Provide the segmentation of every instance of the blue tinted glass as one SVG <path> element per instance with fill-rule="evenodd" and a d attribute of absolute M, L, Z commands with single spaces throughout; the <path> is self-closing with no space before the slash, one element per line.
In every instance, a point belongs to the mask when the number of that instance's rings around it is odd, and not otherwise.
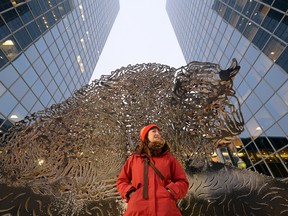
<path fill-rule="evenodd" d="M 8 11 L 3 14 L 2 15 L 4 19 L 9 27 L 11 31 L 14 31 L 23 26 L 23 24 L 15 10 L 16 9 L 13 9 Z"/>
<path fill-rule="evenodd" d="M 28 91 L 26 95 L 22 98 L 21 102 L 24 107 L 25 107 L 29 112 L 35 103 L 37 99 L 35 95 L 34 95 L 32 91 Z"/>
<path fill-rule="evenodd" d="M 17 59 L 12 62 L 14 63 L 12 63 L 18 72 L 18 73 L 22 74 L 30 65 L 30 63 L 24 54 L 21 54 Z"/>
<path fill-rule="evenodd" d="M 284 11 L 282 12 L 287 12 L 288 8 L 288 2 L 285 0 L 276 0 L 275 2 L 274 0 L 273 7 L 274 7 L 278 9 Z"/>
<path fill-rule="evenodd" d="M 266 29 L 271 32 L 273 32 L 280 21 L 282 19 L 283 15 L 283 14 L 273 9 L 270 9 L 270 10 L 264 20 L 262 24 L 262 26 Z"/>
<path fill-rule="evenodd" d="M 246 103 L 249 108 L 250 109 L 252 113 L 256 113 L 262 105 L 261 101 L 260 101 L 256 95 L 252 92 L 248 98 L 247 97 Z"/>
<path fill-rule="evenodd" d="M 54 95 L 55 92 L 58 88 L 54 80 L 52 80 L 48 86 L 48 91 L 52 94 L 50 95 Z"/>
<path fill-rule="evenodd" d="M 237 29 L 241 32 L 243 32 L 248 22 L 248 20 L 246 18 L 242 17 L 238 20 L 238 22 L 236 28 Z"/>
<path fill-rule="evenodd" d="M 271 67 L 273 63 L 267 56 L 262 53 L 261 53 L 257 60 L 256 61 L 253 66 L 256 71 L 262 76 L 264 76 L 270 68 Z"/>
<path fill-rule="evenodd" d="M 25 82 L 24 83 L 23 79 L 18 79 L 9 89 L 10 91 L 14 96 L 15 97 L 20 101 L 23 96 L 25 95 L 29 88 Z"/>
<path fill-rule="evenodd" d="M 277 90 L 283 83 L 287 81 L 288 76 L 278 65 L 274 64 L 268 72 L 264 78 L 274 90 Z M 287 89 L 288 91 L 288 88 Z"/>
<path fill-rule="evenodd" d="M 0 68 L 2 68 L 8 61 L 8 60 L 5 55 L 2 51 L 1 49 L 0 51 Z"/>
<path fill-rule="evenodd" d="M 28 33 L 25 28 L 23 28 L 21 29 L 15 33 L 14 34 L 15 37 L 22 49 L 24 49 L 30 45 L 32 41 Z"/>
<path fill-rule="evenodd" d="M 268 110 L 276 120 L 277 120 L 286 114 L 287 114 L 288 110 L 288 108 L 286 104 L 284 103 L 282 98 L 281 98 L 276 94 L 275 93 L 269 101 L 268 99 L 268 101 L 265 105 Z"/>
<path fill-rule="evenodd" d="M 59 11 L 58 7 L 56 7 L 51 10 L 52 14 L 55 19 L 56 22 L 61 19 L 61 15 Z"/>
<path fill-rule="evenodd" d="M 252 67 L 248 73 L 245 79 L 247 83 L 251 88 L 252 89 L 254 89 L 257 84 L 258 84 L 261 79 L 261 77 L 256 71 L 256 70 Z"/>
<path fill-rule="evenodd" d="M 41 103 L 46 107 L 51 99 L 52 99 L 52 97 L 49 92 L 45 90 L 41 96 L 40 99 Z"/>
<path fill-rule="evenodd" d="M 28 5 L 31 9 L 31 13 L 32 12 L 35 18 L 42 14 L 43 12 L 39 4 L 38 5 L 38 1 L 34 0 L 29 2 L 28 1 Z"/>
<path fill-rule="evenodd" d="M 8 28 L 4 22 L 1 16 L 0 17 L 0 40 L 2 40 L 2 39 L 10 34 L 10 32 Z"/>
<path fill-rule="evenodd" d="M 16 106 L 18 102 L 14 96 L 8 91 L 5 93 L 0 98 L 0 104 L 5 104 L 5 106 L 0 106 L 0 112 L 5 115 L 8 116 L 10 114 L 11 110 L 13 110 L 15 106 Z"/>
<path fill-rule="evenodd" d="M 46 32 L 46 30 L 50 27 L 46 24 L 45 23 L 45 19 L 44 21 L 43 17 L 39 17 L 36 21 L 37 25 L 40 30 L 42 34 Z"/>
<path fill-rule="evenodd" d="M 254 13 L 253 12 L 256 5 L 256 2 L 254 1 L 247 1 L 243 10 L 242 13 L 243 14 L 248 17 L 252 17 L 250 16 Z"/>
<path fill-rule="evenodd" d="M 45 69 L 46 67 L 45 63 L 44 62 L 40 56 L 33 64 L 33 66 L 38 75 L 41 75 Z"/>
<path fill-rule="evenodd" d="M 44 109 L 44 108 L 40 101 L 37 101 L 36 103 L 32 108 L 30 112 L 31 113 L 33 113 Z"/>
<path fill-rule="evenodd" d="M 288 73 L 288 47 L 285 48 L 285 49 L 278 58 L 276 62 L 278 64 Z"/>
<path fill-rule="evenodd" d="M 270 8 L 268 6 L 261 4 L 257 4 L 254 11 L 253 16 L 251 17 L 253 21 L 254 21 L 258 24 L 260 24 L 265 17 L 268 12 Z"/>
<path fill-rule="evenodd" d="M 33 19 L 33 17 L 30 11 L 30 10 L 26 4 L 25 4 L 18 6 L 16 9 L 21 18 L 24 23 L 27 23 Z"/>
<path fill-rule="evenodd" d="M 53 26 L 53 23 L 54 25 L 56 21 L 55 20 L 55 19 L 52 14 L 51 11 L 49 11 L 45 14 L 45 18 L 48 23 L 49 27 L 49 28 Z"/>
<path fill-rule="evenodd" d="M 275 62 L 278 58 L 284 49 L 285 49 L 286 45 L 276 38 L 277 37 L 272 36 L 267 43 L 264 48 L 263 51 L 269 58 Z"/>
<path fill-rule="evenodd" d="M 39 54 L 37 50 L 33 44 L 25 51 L 26 58 L 27 57 L 32 64 L 39 56 Z"/>
<path fill-rule="evenodd" d="M 288 106 L 288 90 L 287 92 L 288 86 L 288 82 L 285 82 L 281 88 L 279 89 L 277 93 L 278 93 L 281 98 L 282 98 L 284 103 Z"/>
<path fill-rule="evenodd" d="M 1 70 L 0 75 L 0 79 L 3 84 L 8 88 L 10 87 L 10 85 L 18 79 L 19 75 L 15 69 L 10 63 L 8 66 Z"/>
<path fill-rule="evenodd" d="M 52 79 L 52 77 L 48 70 L 45 70 L 41 76 L 41 79 L 43 83 L 46 87 L 48 86 Z"/>
<path fill-rule="evenodd" d="M 32 87 L 32 89 L 35 95 L 38 97 L 41 95 L 45 88 L 45 87 L 40 79 L 36 81 L 36 82 Z"/>
<path fill-rule="evenodd" d="M 1 12 L 10 8 L 13 7 L 13 6 L 10 0 L 1 0 L 0 8 L 0 12 Z"/>
<path fill-rule="evenodd" d="M 255 89 L 254 91 L 257 95 L 260 100 L 264 103 L 272 96 L 274 92 L 272 88 L 269 86 L 265 80 L 262 80 L 259 84 Z"/>
<path fill-rule="evenodd" d="M 47 47 L 46 43 L 45 43 L 43 38 L 39 38 L 39 39 L 35 44 L 35 45 L 41 55 L 47 48 Z"/>
<path fill-rule="evenodd" d="M 267 130 L 275 121 L 270 114 L 266 109 L 265 107 L 261 107 L 261 108 L 255 115 L 255 117 L 260 125 L 262 129 Z"/>
<path fill-rule="evenodd" d="M 262 50 L 262 49 L 267 42 L 268 40 L 271 36 L 270 34 L 263 30 L 264 29 L 259 28 L 255 36 L 254 37 L 252 42 L 261 50 Z"/>
<path fill-rule="evenodd" d="M 281 22 L 277 28 L 275 32 L 275 34 L 286 42 L 288 43 L 288 16 L 286 15 L 284 19 Z"/>
<path fill-rule="evenodd" d="M 283 131 L 284 131 L 287 137 L 288 133 L 288 114 L 287 114 L 282 118 L 281 118 L 279 122 L 278 122 Z"/>
<path fill-rule="evenodd" d="M 44 36 L 44 38 L 48 47 L 54 42 L 54 39 L 50 31 L 47 31 Z"/>
<path fill-rule="evenodd" d="M 27 71 L 25 72 L 23 76 L 22 76 L 26 83 L 30 86 L 32 86 L 34 83 L 38 78 L 38 77 L 34 69 L 32 68 L 34 67 L 29 67 Z"/>
<path fill-rule="evenodd" d="M 32 39 L 32 40 L 36 40 L 41 34 L 40 30 L 39 29 L 37 24 L 33 21 L 34 22 L 32 22 L 26 26 L 27 29 Z"/>
<path fill-rule="evenodd" d="M 42 55 L 42 59 L 43 58 L 45 63 L 47 64 L 45 65 L 49 65 L 53 60 L 53 58 L 48 48 Z"/>
<path fill-rule="evenodd" d="M 257 26 L 253 23 L 249 21 L 248 22 L 246 25 L 246 27 L 243 33 L 244 36 L 250 41 L 252 41 L 258 30 L 258 26 Z"/>
<path fill-rule="evenodd" d="M 253 65 L 255 61 L 258 57 L 260 53 L 259 49 L 257 48 L 252 44 L 251 43 L 247 50 L 244 56 L 244 57 L 247 61 L 249 63 L 252 65 Z"/>

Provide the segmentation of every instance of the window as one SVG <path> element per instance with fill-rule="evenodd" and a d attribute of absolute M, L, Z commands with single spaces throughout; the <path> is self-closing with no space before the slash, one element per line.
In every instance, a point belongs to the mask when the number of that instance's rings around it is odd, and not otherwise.
<path fill-rule="evenodd" d="M 263 52 L 271 59 L 275 62 L 277 62 L 276 61 L 284 49 L 285 48 L 285 44 L 280 41 L 274 37 L 271 37 L 264 48 Z"/>
<path fill-rule="evenodd" d="M 252 43 L 256 45 L 260 50 L 262 50 L 264 46 L 270 37 L 271 35 L 262 29 L 260 27 L 256 34 L 254 38 L 253 39 Z"/>
<path fill-rule="evenodd" d="M 2 68 L 8 61 L 8 60 L 2 51 L 1 49 L 0 52 L 0 68 Z"/>
<path fill-rule="evenodd" d="M 258 26 L 256 26 L 253 22 L 249 21 L 246 25 L 246 27 L 243 33 L 244 36 L 250 41 L 252 41 L 258 30 Z"/>
<path fill-rule="evenodd" d="M 279 12 L 272 9 L 271 8 L 264 20 L 262 24 L 262 26 L 266 29 L 271 32 L 273 32 L 278 24 L 281 20 L 283 16 L 283 14 Z"/>
<path fill-rule="evenodd" d="M 34 21 L 32 22 L 26 26 L 26 27 L 28 31 L 30 36 L 31 36 L 32 40 L 36 40 L 41 34 L 41 33 L 36 23 Z"/>
<path fill-rule="evenodd" d="M 23 26 L 23 24 L 15 10 L 16 9 L 13 9 L 8 11 L 3 14 L 2 15 L 4 19 L 9 27 L 11 31 L 15 31 L 19 28 Z"/>
<path fill-rule="evenodd" d="M 280 38 L 284 40 L 284 41 L 288 43 L 288 16 L 285 16 L 285 17 L 281 22 L 277 28 L 275 32 L 275 36 L 276 35 Z"/>
<path fill-rule="evenodd" d="M 23 23 L 27 23 L 32 20 L 33 20 L 33 17 L 30 11 L 30 10 L 26 4 L 25 4 L 18 6 L 16 9 L 21 18 L 23 22 Z"/>
<path fill-rule="evenodd" d="M 25 28 L 23 28 L 21 29 L 14 34 L 15 37 L 19 44 L 23 50 L 30 45 L 32 41 L 28 33 Z"/>
<path fill-rule="evenodd" d="M 0 40 L 1 40 L 10 34 L 10 32 L 7 26 L 4 22 L 4 21 L 0 15 Z"/>
<path fill-rule="evenodd" d="M 288 73 L 288 47 L 285 48 L 285 49 L 281 54 L 277 60 L 276 63 L 279 65 Z"/>
<path fill-rule="evenodd" d="M 8 37 L 5 41 L 4 41 L 0 44 L 0 48 L 4 53 L 9 60 L 11 60 L 19 54 L 21 49 L 20 48 L 18 44 L 13 36 Z"/>
<path fill-rule="evenodd" d="M 254 21 L 258 24 L 262 24 L 261 23 L 265 17 L 268 12 L 270 8 L 265 5 L 261 4 L 257 4 L 254 11 L 253 16 L 251 17 L 253 21 Z"/>

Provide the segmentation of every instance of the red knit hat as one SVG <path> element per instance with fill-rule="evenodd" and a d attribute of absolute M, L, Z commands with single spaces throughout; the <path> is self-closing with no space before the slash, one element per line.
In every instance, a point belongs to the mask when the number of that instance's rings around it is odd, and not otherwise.
<path fill-rule="evenodd" d="M 146 126 L 141 129 L 140 134 L 140 139 L 144 142 L 146 136 L 149 131 L 153 128 L 157 128 L 159 131 L 159 127 L 157 125 L 153 124 L 150 124 Z"/>

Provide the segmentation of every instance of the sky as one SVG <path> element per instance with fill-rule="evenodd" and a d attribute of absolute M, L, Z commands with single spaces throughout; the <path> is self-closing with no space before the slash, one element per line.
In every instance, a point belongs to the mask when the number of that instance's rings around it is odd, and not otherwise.
<path fill-rule="evenodd" d="M 119 11 L 115 21 L 91 78 L 90 83 L 94 80 L 99 78 L 103 75 L 110 75 L 112 71 L 113 71 L 124 66 L 145 63 L 158 63 L 177 68 L 186 65 L 185 60 L 166 11 L 166 0 L 120 0 L 120 11 Z"/>

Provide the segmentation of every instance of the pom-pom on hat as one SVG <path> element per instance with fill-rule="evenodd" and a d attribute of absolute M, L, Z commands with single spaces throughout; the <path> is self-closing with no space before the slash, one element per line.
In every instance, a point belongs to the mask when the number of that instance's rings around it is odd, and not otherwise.
<path fill-rule="evenodd" d="M 141 129 L 140 133 L 140 137 L 141 141 L 143 141 L 144 143 L 145 138 L 149 131 L 150 130 L 153 128 L 157 128 L 159 131 L 159 127 L 157 125 L 153 124 L 150 124 L 146 126 Z"/>

